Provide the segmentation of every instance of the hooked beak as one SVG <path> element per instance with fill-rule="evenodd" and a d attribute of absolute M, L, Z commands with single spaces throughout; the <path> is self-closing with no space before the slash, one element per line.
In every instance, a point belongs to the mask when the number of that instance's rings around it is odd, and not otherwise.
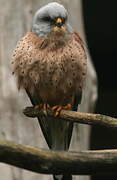
<path fill-rule="evenodd" d="M 63 21 L 62 18 L 58 17 L 56 20 L 56 21 L 55 25 L 59 27 L 61 27 L 63 25 Z"/>
<path fill-rule="evenodd" d="M 59 16 L 56 20 L 55 25 L 53 28 L 53 31 L 58 32 L 65 32 L 66 29 L 64 24 L 64 20 L 60 17 Z"/>

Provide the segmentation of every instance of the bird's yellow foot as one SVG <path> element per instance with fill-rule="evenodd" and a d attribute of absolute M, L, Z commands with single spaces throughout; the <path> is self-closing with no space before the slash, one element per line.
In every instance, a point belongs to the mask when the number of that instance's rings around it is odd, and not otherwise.
<path fill-rule="evenodd" d="M 54 116 L 56 117 L 60 115 L 61 110 L 67 110 L 71 108 L 71 104 L 68 104 L 64 106 L 59 105 L 53 106 L 52 109 L 54 112 Z"/>
<path fill-rule="evenodd" d="M 49 104 L 38 104 L 40 105 L 36 105 L 34 108 L 42 110 L 42 111 L 46 117 L 47 115 L 49 107 L 50 108 Z"/>

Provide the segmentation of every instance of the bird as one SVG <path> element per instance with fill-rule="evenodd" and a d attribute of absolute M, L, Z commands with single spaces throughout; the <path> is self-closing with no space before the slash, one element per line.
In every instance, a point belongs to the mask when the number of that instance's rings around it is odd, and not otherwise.
<path fill-rule="evenodd" d="M 77 111 L 78 110 L 78 106 L 81 102 L 87 71 L 87 57 L 85 48 L 84 43 L 80 36 L 78 32 L 74 31 L 71 25 L 70 25 L 68 16 L 69 16 L 68 12 L 64 6 L 56 2 L 51 2 L 42 7 L 38 9 L 33 18 L 32 25 L 32 29 L 25 34 L 18 42 L 13 52 L 11 66 L 12 64 L 12 72 L 15 76 L 17 80 L 18 89 L 24 89 L 29 97 L 32 104 L 35 108 L 41 108 L 45 114 L 43 117 L 38 118 L 39 123 L 47 143 L 50 149 L 55 150 L 64 151 L 68 151 L 69 149 L 73 128 L 73 123 L 61 120 L 56 118 L 60 113 L 62 109 Z M 54 174 L 53 176 L 54 180 L 71 180 L 72 176 L 68 173 L 69 174 L 58 175 Z M 49 107 L 55 112 L 54 116 L 54 120 L 48 117 L 47 111 Z"/>

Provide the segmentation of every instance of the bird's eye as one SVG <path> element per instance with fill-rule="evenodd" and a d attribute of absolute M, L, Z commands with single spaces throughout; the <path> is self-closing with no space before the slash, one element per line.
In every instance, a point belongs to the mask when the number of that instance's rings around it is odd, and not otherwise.
<path fill-rule="evenodd" d="M 42 20 L 47 22 L 51 21 L 51 17 L 47 16 L 48 17 L 43 17 Z"/>

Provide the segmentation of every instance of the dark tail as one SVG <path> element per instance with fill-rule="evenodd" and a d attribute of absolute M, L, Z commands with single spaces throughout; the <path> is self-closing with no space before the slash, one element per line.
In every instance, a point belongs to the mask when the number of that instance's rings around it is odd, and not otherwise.
<path fill-rule="evenodd" d="M 38 118 L 38 120 L 45 138 L 48 145 L 50 149 L 55 150 L 64 151 L 68 151 L 71 139 L 73 127 L 73 123 L 61 120 L 62 119 L 55 118 L 57 119 L 53 118 L 45 117 Z M 33 105 L 37 105 L 42 103 L 39 100 L 38 95 L 34 94 L 32 95 L 27 89 L 26 91 Z M 72 180 L 72 176 L 68 174 L 65 174 L 61 175 L 53 175 L 54 180 Z M 75 106 L 73 106 L 73 110 L 76 110 L 77 102 L 75 102 Z"/>
<path fill-rule="evenodd" d="M 51 121 L 50 119 L 51 127 L 52 128 L 51 131 L 52 143 L 53 141 L 51 148 L 52 150 L 56 150 L 63 151 L 63 150 L 68 151 L 70 143 L 73 127 L 73 124 L 69 122 L 64 121 L 59 119 L 57 119 L 55 120 L 51 122 Z M 72 176 L 69 174 L 63 174 L 61 175 L 53 175 L 53 179 L 56 180 L 72 180 Z"/>
<path fill-rule="evenodd" d="M 72 180 L 72 176 L 70 175 L 54 175 L 53 178 L 55 180 Z"/>

